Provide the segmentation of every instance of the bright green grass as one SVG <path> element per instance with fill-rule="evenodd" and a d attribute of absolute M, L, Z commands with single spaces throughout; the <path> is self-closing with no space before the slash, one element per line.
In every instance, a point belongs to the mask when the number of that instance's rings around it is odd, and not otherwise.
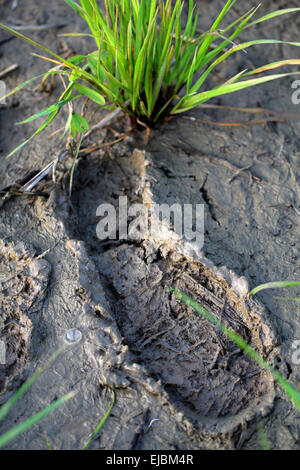
<path fill-rule="evenodd" d="M 70 392 L 57 400 L 50 405 L 34 415 L 23 422 L 19 424 L 0 436 L 0 448 L 4 446 L 13 439 L 33 426 L 40 421 L 46 416 L 57 408 L 65 404 L 68 400 L 74 396 L 74 392 Z M 41 368 L 26 381 L 20 388 L 0 409 L 0 421 L 6 416 L 14 405 L 35 382 L 44 371 L 49 368 L 52 363 L 63 350 L 59 350 L 53 355 L 49 361 L 45 366 Z"/>
<path fill-rule="evenodd" d="M 262 450 L 271 450 L 270 444 L 268 439 L 267 434 L 265 430 L 261 424 L 258 424 L 257 429 L 258 437 Z"/>
<path fill-rule="evenodd" d="M 300 286 L 300 282 L 298 281 L 280 281 L 276 282 L 271 282 L 263 284 L 262 284 L 258 286 L 249 292 L 251 293 L 247 294 L 250 296 L 254 295 L 259 292 L 266 289 L 283 288 L 288 288 L 298 286 Z M 296 298 L 289 298 L 292 300 L 298 299 Z"/>
<path fill-rule="evenodd" d="M 115 394 L 113 390 L 112 391 L 112 400 L 110 406 L 104 416 L 100 421 L 99 423 L 91 435 L 87 443 L 84 445 L 83 450 L 87 450 L 91 445 L 98 435 L 102 427 L 106 421 L 114 405 L 115 401 Z"/>
<path fill-rule="evenodd" d="M 159 118 L 184 112 L 206 102 L 212 98 L 284 77 L 288 77 L 292 73 L 271 74 L 265 73 L 286 65 L 300 65 L 300 59 L 281 60 L 250 71 L 245 70 L 234 76 L 230 76 L 221 84 L 206 90 L 207 79 L 216 68 L 234 54 L 243 53 L 251 46 L 266 46 L 281 43 L 300 47 L 300 42 L 284 42 L 265 38 L 248 41 L 238 41 L 239 36 L 253 26 L 286 14 L 299 12 L 300 8 L 289 8 L 272 12 L 260 18 L 256 18 L 258 7 L 252 8 L 239 18 L 230 23 L 230 10 L 237 3 L 241 9 L 245 2 L 234 0 L 228 0 L 222 9 L 212 21 L 212 27 L 207 31 L 199 34 L 197 30 L 198 24 L 198 15 L 195 11 L 193 0 L 189 0 L 188 19 L 183 27 L 182 20 L 183 0 L 177 0 L 173 7 L 170 0 L 104 0 L 103 5 L 105 13 L 101 11 L 96 0 L 80 0 L 79 4 L 72 0 L 63 0 L 87 22 L 90 30 L 88 34 L 70 33 L 66 36 L 85 36 L 94 40 L 95 45 L 88 55 L 78 55 L 68 60 L 7 26 L 0 24 L 1 28 L 36 47 L 42 50 L 48 56 L 39 56 L 55 65 L 44 75 L 44 79 L 58 73 L 67 82 L 65 90 L 55 104 L 21 122 L 25 123 L 44 116 L 46 119 L 33 135 L 10 153 L 11 156 L 48 125 L 55 117 L 63 106 L 67 106 L 69 110 L 65 131 L 70 131 L 73 137 L 88 130 L 88 123 L 84 117 L 74 112 L 73 101 L 83 98 L 89 100 L 99 106 L 121 108 L 135 121 L 153 125 Z M 7 95 L 8 96 L 30 83 L 29 79 Z"/>
<path fill-rule="evenodd" d="M 93 442 L 98 436 L 100 432 L 101 429 L 105 423 L 110 414 L 111 411 L 115 403 L 115 394 L 113 390 L 112 391 L 112 398 L 111 403 L 107 411 L 104 416 L 100 421 L 90 436 L 87 442 L 83 447 L 82 450 L 88 450 Z M 45 435 L 41 435 L 41 437 L 45 442 L 48 451 L 49 450 L 54 450 L 51 444 Z"/>
<path fill-rule="evenodd" d="M 26 420 L 11 429 L 2 435 L 0 435 L 0 448 L 4 446 L 19 435 L 31 428 L 45 417 L 56 409 L 64 404 L 75 395 L 75 392 L 70 392 L 57 400 L 50 405 Z M 43 373 L 47 370 L 64 349 L 62 348 L 54 353 L 46 365 L 41 368 L 28 379 L 0 409 L 0 421 L 6 416 L 15 404 L 37 380 L 40 376 Z M 83 451 L 89 448 L 98 435 L 102 427 L 106 421 L 115 403 L 115 394 L 112 389 L 112 400 L 109 408 L 93 432 L 85 445 L 84 444 Z M 48 450 L 53 450 L 52 445 L 44 435 L 40 436 L 45 442 Z"/>

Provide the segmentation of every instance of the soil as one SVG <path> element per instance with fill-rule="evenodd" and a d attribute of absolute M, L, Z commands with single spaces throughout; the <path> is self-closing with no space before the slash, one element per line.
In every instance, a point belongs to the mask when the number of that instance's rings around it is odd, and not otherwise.
<path fill-rule="evenodd" d="M 174 286 L 187 293 L 237 332 L 297 388 L 300 383 L 300 367 L 292 359 L 294 341 L 300 338 L 299 305 L 279 299 L 274 291 L 266 291 L 253 300 L 245 298 L 249 289 L 263 282 L 299 278 L 300 197 L 299 182 L 299 145 L 300 115 L 291 100 L 293 78 L 286 79 L 214 100 L 212 104 L 243 108 L 265 108 L 290 118 L 285 122 L 270 122 L 240 126 L 220 126 L 215 123 L 262 119 L 266 115 L 216 108 L 200 108 L 172 119 L 151 130 L 149 143 L 143 131 L 133 130 L 127 118 L 121 115 L 108 126 L 91 134 L 84 146 L 105 144 L 98 149 L 79 158 L 69 199 L 69 172 L 72 165 L 71 154 L 56 166 L 55 182 L 51 176 L 38 184 L 36 196 L 13 196 L 0 206 L 0 339 L 6 343 L 6 363 L 0 365 L 0 404 L 5 403 L 15 390 L 62 345 L 67 346 L 62 354 L 17 403 L 0 425 L 0 434 L 71 390 L 76 390 L 75 398 L 7 445 L 8 449 L 45 449 L 44 435 L 56 449 L 80 449 L 108 408 L 114 388 L 117 400 L 99 436 L 92 445 L 92 449 L 261 449 L 258 426 L 264 429 L 272 449 L 298 449 L 300 437 L 299 414 L 268 372 L 262 369 L 206 320 L 177 300 L 169 288 Z M 54 125 L 9 159 L 4 157 L 35 130 L 35 122 L 25 126 L 14 126 L 16 122 L 53 103 L 61 88 L 58 82 L 52 93 L 42 92 L 33 84 L 8 100 L 0 110 L 1 190 L 40 170 L 64 150 L 65 142 L 50 134 L 64 125 L 64 112 L 60 113 Z M 100 218 L 95 214 L 100 203 L 112 203 L 118 212 L 119 196 L 127 196 L 130 204 L 204 204 L 204 244 L 201 248 L 168 232 L 152 234 L 137 239 L 100 241 L 95 232 Z M 63 27 L 28 33 L 31 37 L 63 53 L 68 47 L 77 53 L 92 50 L 93 45 L 85 39 L 58 38 L 61 32 L 86 31 L 83 23 L 61 0 L 20 3 L 13 11 L 11 1 L 1 1 L 1 23 L 16 24 L 19 19 L 28 24 L 68 24 Z M 48 64 L 30 55 L 31 47 L 1 32 L 0 37 L 1 70 L 15 62 L 20 68 L 4 77 L 8 90 L 25 80 L 46 70 Z M 211 79 L 213 85 L 247 67 L 257 66 L 283 58 L 297 57 L 297 50 L 284 46 L 251 49 L 223 66 Z M 299 29 L 300 15 L 296 15 L 257 26 L 245 39 L 256 35 L 294 42 Z M 223 1 L 199 1 L 201 28 L 206 29 Z M 261 15 L 276 8 L 298 6 L 292 1 L 263 2 Z M 74 328 L 81 333 L 80 340 L 71 345 L 66 341 L 67 333 Z M 107 145 L 124 133 L 129 134 L 120 142 Z M 248 0 L 248 10 L 256 3 Z M 146 432 L 140 432 L 155 420 Z"/>

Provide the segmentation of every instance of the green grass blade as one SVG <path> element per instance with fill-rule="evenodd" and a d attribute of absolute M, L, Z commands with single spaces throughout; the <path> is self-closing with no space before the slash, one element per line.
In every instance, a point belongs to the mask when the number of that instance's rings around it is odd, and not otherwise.
<path fill-rule="evenodd" d="M 106 74 L 106 78 L 111 84 L 115 85 L 117 89 L 121 89 L 125 91 L 130 92 L 130 90 L 126 84 L 120 81 L 103 66 L 103 70 L 104 69 Z"/>
<path fill-rule="evenodd" d="M 1 23 L 0 24 L 0 28 L 36 47 L 43 50 L 45 52 L 54 57 L 58 60 L 58 62 L 54 62 L 61 65 L 65 65 L 68 68 L 79 71 L 81 74 L 82 78 L 84 77 L 85 79 L 90 80 L 94 83 L 96 81 L 94 77 L 90 74 L 76 66 L 70 61 L 67 60 L 63 58 L 49 49 L 43 46 L 24 35 Z M 48 60 L 52 60 L 50 59 L 48 58 Z"/>
<path fill-rule="evenodd" d="M 210 29 L 210 32 L 215 32 L 218 28 L 221 22 L 226 15 L 236 2 L 238 0 L 229 0 L 226 4 Z M 199 50 L 198 58 L 197 63 L 197 67 L 195 68 L 200 68 L 202 65 L 202 61 L 204 57 L 205 59 L 206 54 L 211 43 L 213 42 L 214 38 L 213 36 L 207 36 L 203 41 L 203 42 Z M 238 30 L 234 33 L 238 35 Z"/>
<path fill-rule="evenodd" d="M 115 394 L 113 390 L 112 391 L 112 395 L 113 393 L 112 400 L 110 406 L 105 415 L 101 420 L 97 426 L 94 431 L 91 435 L 87 443 L 84 445 L 83 450 L 87 450 L 90 446 L 94 440 L 97 436 L 102 427 L 106 421 L 114 405 L 115 401 Z"/>
<path fill-rule="evenodd" d="M 248 17 L 253 13 L 254 13 L 260 8 L 261 4 L 260 4 L 256 7 L 254 7 L 249 10 L 244 14 L 232 23 L 227 26 L 226 28 L 222 28 L 221 32 L 224 33 L 228 32 L 228 31 L 234 27 L 246 18 Z"/>
<path fill-rule="evenodd" d="M 249 48 L 257 45 L 280 44 L 287 44 L 295 46 L 300 48 L 300 43 L 287 43 L 282 41 L 276 40 L 262 39 L 264 40 L 256 40 L 245 42 L 233 47 L 218 57 L 206 70 L 201 76 L 190 90 L 191 94 L 196 93 L 203 84 L 209 75 L 215 67 L 226 60 L 229 56 L 238 52 Z M 268 64 L 252 71 L 244 74 L 244 76 L 256 74 L 267 71 L 287 65 L 300 65 L 300 59 L 290 59 L 288 60 L 280 61 Z"/>
<path fill-rule="evenodd" d="M 169 58 L 165 57 L 164 61 L 161 66 L 157 75 L 155 82 L 154 81 L 152 100 L 152 106 L 151 113 L 152 111 L 158 98 L 161 88 L 164 78 L 166 71 Z"/>
<path fill-rule="evenodd" d="M 63 405 L 75 395 L 75 392 L 70 392 L 57 400 L 53 403 L 36 414 L 13 428 L 1 436 L 0 437 L 0 448 L 7 444 L 10 441 L 33 426 L 42 419 L 57 408 Z"/>
<path fill-rule="evenodd" d="M 15 124 L 19 125 L 28 123 L 43 116 L 48 115 L 54 112 L 58 112 L 60 109 L 62 107 L 69 102 L 81 96 L 77 95 L 72 97 L 68 98 L 48 107 L 41 111 L 31 116 L 24 120 L 17 123 Z"/>
<path fill-rule="evenodd" d="M 143 35 L 143 20 L 145 13 L 145 2 L 141 1 L 137 8 L 137 21 L 136 25 L 135 46 L 135 51 L 137 57 L 142 47 Z"/>
<path fill-rule="evenodd" d="M 101 106 L 105 104 L 105 99 L 99 92 L 85 86 L 81 84 L 77 83 L 75 83 L 75 87 L 80 93 Z"/>
<path fill-rule="evenodd" d="M 233 7 L 237 0 L 228 0 L 226 4 L 223 8 L 221 12 L 218 16 L 213 25 L 211 29 L 211 31 L 215 31 L 219 26 L 224 17 L 225 17 L 231 8 Z"/>
<path fill-rule="evenodd" d="M 72 194 L 73 180 L 74 174 L 77 161 L 81 145 L 83 139 L 83 135 L 82 134 L 77 145 L 76 150 L 74 157 L 72 166 L 70 174 L 69 189 L 69 197 L 70 199 Z"/>
<path fill-rule="evenodd" d="M 72 115 L 70 124 L 71 132 L 73 139 L 74 139 L 78 131 L 79 134 L 89 131 L 89 127 L 88 123 L 85 118 L 81 115 L 77 113 L 73 113 Z"/>
<path fill-rule="evenodd" d="M 173 11 L 172 16 L 170 19 L 169 24 L 166 31 L 165 38 L 165 39 L 160 57 L 158 61 L 158 73 L 160 72 L 160 68 L 165 59 L 169 54 L 170 49 L 172 41 L 172 37 L 174 30 L 176 27 L 176 23 L 175 18 L 178 13 L 180 6 L 180 2 L 177 0 L 176 4 Z"/>
<path fill-rule="evenodd" d="M 172 96 L 171 97 L 165 104 L 164 104 L 156 115 L 153 121 L 156 122 L 157 122 L 158 119 L 161 115 L 172 102 L 175 98 L 178 98 L 178 96 L 176 95 Z"/>
<path fill-rule="evenodd" d="M 98 48 L 100 48 L 100 34 L 99 21 L 103 18 L 96 1 L 94 0 L 80 0 L 84 17 L 91 31 Z"/>
<path fill-rule="evenodd" d="M 49 450 L 54 450 L 50 442 L 45 435 L 40 434 L 40 436 L 44 441 L 46 445 L 48 451 Z"/>
<path fill-rule="evenodd" d="M 81 7 L 75 2 L 72 0 L 64 0 L 65 2 L 66 3 L 77 13 L 82 17 L 84 17 L 84 12 L 83 12 Z"/>
<path fill-rule="evenodd" d="M 243 76 L 246 74 L 247 70 L 248 69 L 245 69 L 234 76 L 232 77 L 224 83 L 224 85 L 228 84 L 235 83 Z"/>
<path fill-rule="evenodd" d="M 285 392 L 287 394 L 300 413 L 300 393 L 288 382 L 281 376 L 281 374 L 270 365 L 252 348 L 236 333 L 232 329 L 227 327 L 227 326 L 198 303 L 182 292 L 172 287 L 171 292 L 180 300 L 188 306 L 192 307 L 196 312 L 200 314 L 211 323 L 216 326 L 230 339 L 250 357 L 254 360 L 263 368 L 269 371 Z"/>
<path fill-rule="evenodd" d="M 18 390 L 0 409 L 0 420 L 2 420 L 14 405 L 24 394 L 46 369 L 48 369 L 51 365 L 62 352 L 65 348 L 64 346 L 54 353 L 46 364 L 41 368 L 36 371 Z"/>
<path fill-rule="evenodd" d="M 234 32 L 233 32 L 229 38 L 222 42 L 219 46 L 215 47 L 212 51 L 208 52 L 198 60 L 196 69 L 202 68 L 206 66 L 209 62 L 219 55 L 223 50 L 227 48 L 227 46 L 231 45 L 234 40 L 239 36 L 245 26 L 249 21 L 255 13 L 258 7 L 253 9 L 252 9 L 246 17 L 242 16 L 238 21 L 238 25 Z"/>
<path fill-rule="evenodd" d="M 188 95 L 190 93 L 191 89 L 192 80 L 194 75 L 196 62 L 197 55 L 198 49 L 196 49 L 193 60 L 191 64 L 190 69 L 187 76 L 187 81 L 186 94 Z"/>
<path fill-rule="evenodd" d="M 233 83 L 226 84 L 205 92 L 199 93 L 193 96 L 183 98 L 183 100 L 175 106 L 171 112 L 171 114 L 176 114 L 193 108 L 209 100 L 214 97 L 232 93 L 247 88 L 271 81 L 293 75 L 297 74 L 297 72 L 293 73 L 290 73 L 271 75 L 254 79 Z"/>
<path fill-rule="evenodd" d="M 58 111 L 54 111 L 56 112 L 51 113 L 40 127 L 27 139 L 21 144 L 8 154 L 6 158 L 10 158 L 13 155 L 20 150 L 30 141 L 43 130 L 48 126 L 55 117 L 57 115 Z"/>
<path fill-rule="evenodd" d="M 245 76 L 247 76 L 257 74 L 268 71 L 288 65 L 300 65 L 300 59 L 287 59 L 289 60 L 284 60 L 271 63 L 246 73 Z M 299 43 L 289 43 L 293 45 L 300 45 Z"/>
<path fill-rule="evenodd" d="M 252 26 L 265 21 L 276 18 L 276 17 L 290 13 L 294 13 L 295 12 L 300 11 L 300 8 L 289 8 L 287 9 L 283 9 L 275 11 L 264 16 L 254 21 L 247 25 L 244 29 L 246 29 Z"/>
<path fill-rule="evenodd" d="M 152 21 L 151 25 L 150 25 L 142 47 L 136 60 L 135 67 L 133 83 L 132 98 L 131 103 L 133 111 L 135 110 L 138 97 L 140 93 L 142 77 L 145 65 L 145 62 L 148 44 L 154 27 L 154 23 L 156 18 L 156 14 Z"/>
<path fill-rule="evenodd" d="M 263 284 L 260 285 L 250 291 L 248 295 L 250 296 L 254 295 L 259 292 L 266 289 L 283 288 L 288 288 L 298 286 L 300 286 L 300 282 L 296 281 L 281 281 L 277 282 L 271 282 Z"/>
<path fill-rule="evenodd" d="M 265 430 L 261 424 L 258 424 L 257 428 L 258 436 L 259 441 L 263 450 L 270 450 L 270 444 Z"/>
<path fill-rule="evenodd" d="M 0 101 L 1 101 L 16 93 L 17 92 L 28 85 L 35 80 L 42 78 L 47 74 L 51 73 L 49 72 L 45 72 L 47 73 L 40 74 L 29 79 L 25 81 L 19 85 L 11 91 L 5 95 L 0 97 Z"/>
<path fill-rule="evenodd" d="M 64 33 L 57 35 L 60 37 L 87 37 L 94 38 L 93 34 L 87 33 Z"/>
<path fill-rule="evenodd" d="M 72 109 L 73 108 L 69 109 L 68 117 L 66 123 L 63 134 L 62 135 L 61 139 L 63 138 L 70 129 L 71 124 L 72 120 L 72 117 L 73 113 Z"/>
<path fill-rule="evenodd" d="M 147 106 L 147 114 L 149 118 L 151 114 L 153 109 L 153 81 L 152 68 L 152 64 L 148 58 L 147 62 L 145 76 L 145 91 Z"/>
<path fill-rule="evenodd" d="M 285 297 L 275 296 L 275 298 L 281 300 L 285 301 L 289 301 L 300 302 L 300 297 Z"/>
<path fill-rule="evenodd" d="M 19 32 L 1 23 L 0 24 L 0 28 L 30 44 L 43 50 L 43 51 L 48 53 L 57 59 L 62 63 L 64 63 L 68 66 L 68 61 L 65 60 L 57 54 L 50 50 L 44 46 L 43 46 L 31 39 Z"/>

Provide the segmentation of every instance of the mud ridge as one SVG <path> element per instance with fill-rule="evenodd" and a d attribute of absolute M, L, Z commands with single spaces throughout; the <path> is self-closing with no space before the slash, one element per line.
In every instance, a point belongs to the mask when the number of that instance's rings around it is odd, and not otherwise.
<path fill-rule="evenodd" d="M 0 321 L 1 340 L 4 344 L 5 358 L 4 364 L 0 364 L 0 393 L 4 390 L 8 392 L 15 389 L 18 385 L 20 379 L 29 359 L 28 348 L 31 340 L 32 324 L 27 312 L 38 315 L 39 310 L 45 298 L 51 267 L 49 263 L 43 259 L 36 259 L 36 254 L 33 249 L 21 242 L 17 243 L 6 243 L 1 240 L 0 245 L 0 309 L 2 313 Z M 3 395 L 0 400 L 5 400 L 8 395 Z"/>

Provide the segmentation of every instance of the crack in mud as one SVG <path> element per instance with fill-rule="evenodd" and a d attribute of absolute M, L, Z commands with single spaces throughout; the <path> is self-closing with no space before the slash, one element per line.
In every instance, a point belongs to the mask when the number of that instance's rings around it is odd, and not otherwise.
<path fill-rule="evenodd" d="M 208 194 L 208 192 L 205 187 L 207 181 L 208 175 L 209 174 L 207 174 L 203 183 L 200 189 L 201 195 L 202 193 L 203 198 L 207 205 L 211 216 L 213 220 L 217 222 L 220 227 L 221 225 L 216 215 L 216 213 L 214 205 L 211 199 Z"/>

